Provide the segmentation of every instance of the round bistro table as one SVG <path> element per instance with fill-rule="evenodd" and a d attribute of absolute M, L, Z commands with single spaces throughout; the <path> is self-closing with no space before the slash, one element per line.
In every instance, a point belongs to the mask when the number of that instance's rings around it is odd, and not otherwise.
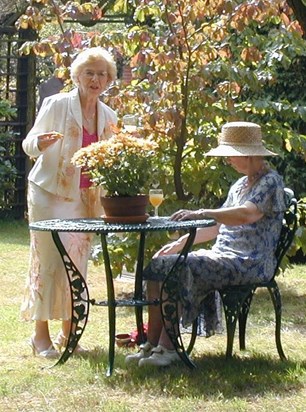
<path fill-rule="evenodd" d="M 116 306 L 135 306 L 136 323 L 140 342 L 144 342 L 143 319 L 143 307 L 152 304 L 157 305 L 160 301 L 149 302 L 143 298 L 143 278 L 145 243 L 146 234 L 150 232 L 167 231 L 184 231 L 189 232 L 188 240 L 179 256 L 186 256 L 192 246 L 196 233 L 196 229 L 215 225 L 216 223 L 213 219 L 182 221 L 172 221 L 167 217 L 149 217 L 145 223 L 107 223 L 101 218 L 91 219 L 87 218 L 71 219 L 53 219 L 34 222 L 29 225 L 30 230 L 50 232 L 64 264 L 70 288 L 72 321 L 67 346 L 56 364 L 63 364 L 69 359 L 77 345 L 85 329 L 88 318 L 90 304 L 108 307 L 109 334 L 109 362 L 107 372 L 107 376 L 111 375 L 114 367 L 116 323 Z M 85 280 L 66 251 L 60 237 L 61 232 L 97 233 L 100 237 L 103 256 L 107 288 L 107 301 L 98 301 L 90 299 L 87 285 Z M 136 266 L 133 298 L 129 300 L 117 300 L 115 296 L 112 272 L 107 240 L 107 235 L 111 233 L 122 233 L 124 232 L 133 232 L 139 233 L 138 253 Z"/>

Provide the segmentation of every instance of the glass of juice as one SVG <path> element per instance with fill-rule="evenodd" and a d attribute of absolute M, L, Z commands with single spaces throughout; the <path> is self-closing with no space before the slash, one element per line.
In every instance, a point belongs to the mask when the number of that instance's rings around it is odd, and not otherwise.
<path fill-rule="evenodd" d="M 161 189 L 152 189 L 150 190 L 149 191 L 149 200 L 151 204 L 154 208 L 154 216 L 157 217 L 158 217 L 158 207 L 160 206 L 164 199 L 163 190 Z"/>

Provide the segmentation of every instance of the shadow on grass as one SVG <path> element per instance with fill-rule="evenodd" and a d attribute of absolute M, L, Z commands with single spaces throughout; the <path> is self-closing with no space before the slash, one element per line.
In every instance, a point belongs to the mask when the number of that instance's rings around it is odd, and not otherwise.
<path fill-rule="evenodd" d="M 294 304 L 296 306 L 300 306 L 301 302 L 305 307 L 306 303 L 306 292 L 304 295 L 303 293 L 299 294 L 297 287 L 293 288 L 288 284 L 284 284 L 279 282 L 279 285 L 282 301 L 283 306 L 288 306 L 289 307 Z M 272 300 L 271 299 L 268 290 L 264 288 L 259 288 L 256 292 L 254 299 L 254 301 L 257 300 L 270 302 L 273 308 Z"/>
<path fill-rule="evenodd" d="M 222 398 L 230 400 L 236 397 L 245 398 L 263 396 L 268 393 L 272 396 L 283 396 L 289 391 L 298 391 L 305 386 L 306 372 L 306 362 L 301 363 L 290 361 L 281 361 L 267 356 L 255 355 L 251 357 L 226 359 L 223 355 L 214 355 L 202 356 L 194 360 L 197 367 L 192 370 L 183 364 L 179 362 L 168 367 L 159 368 L 153 367 L 140 368 L 136 365 L 126 366 L 124 360 L 126 353 L 120 352 L 116 355 L 114 372 L 110 378 L 106 378 L 105 373 L 108 360 L 107 352 L 102 350 L 96 350 L 87 357 L 90 369 L 101 372 L 101 377 L 105 376 L 105 384 L 115 387 L 133 395 L 136 391 L 146 391 L 155 395 L 170 395 L 180 398 L 196 398 L 215 399 L 218 394 L 222 394 Z"/>

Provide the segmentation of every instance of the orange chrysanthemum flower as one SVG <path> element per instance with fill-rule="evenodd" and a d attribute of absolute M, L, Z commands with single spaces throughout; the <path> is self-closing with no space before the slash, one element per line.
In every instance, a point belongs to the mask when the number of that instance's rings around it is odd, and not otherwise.
<path fill-rule="evenodd" d="M 154 142 L 148 139 L 142 138 L 137 136 L 137 132 L 131 133 L 114 128 L 115 135 L 108 140 L 99 141 L 77 151 L 72 158 L 71 162 L 76 166 L 82 168 L 85 172 L 89 174 L 91 180 L 95 186 L 102 185 L 105 190 L 107 190 L 109 196 L 133 196 L 139 194 L 147 183 L 152 174 L 154 161 L 158 145 Z"/>

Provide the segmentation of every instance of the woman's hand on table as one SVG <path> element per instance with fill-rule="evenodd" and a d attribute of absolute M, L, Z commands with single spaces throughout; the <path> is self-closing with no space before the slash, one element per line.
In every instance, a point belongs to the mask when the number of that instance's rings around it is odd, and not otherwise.
<path fill-rule="evenodd" d="M 206 218 L 204 209 L 194 210 L 192 210 L 182 209 L 178 211 L 171 215 L 170 219 L 176 221 L 195 220 L 204 219 Z"/>
<path fill-rule="evenodd" d="M 45 133 L 38 136 L 38 147 L 40 151 L 43 151 L 60 139 L 64 138 L 63 137 L 63 135 L 61 133 L 54 131 L 46 133 Z"/>

